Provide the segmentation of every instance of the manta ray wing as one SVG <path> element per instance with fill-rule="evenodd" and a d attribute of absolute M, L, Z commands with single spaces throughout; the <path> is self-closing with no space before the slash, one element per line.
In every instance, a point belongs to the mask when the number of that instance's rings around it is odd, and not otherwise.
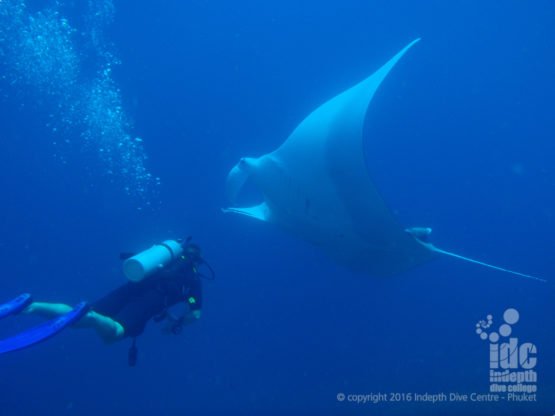
<path fill-rule="evenodd" d="M 310 114 L 293 132 L 283 145 L 275 151 L 258 158 L 243 158 L 232 170 L 228 176 L 228 195 L 233 202 L 247 179 L 252 180 L 264 196 L 264 203 L 256 207 L 244 208 L 232 208 L 227 210 L 278 224 L 292 233 L 320 247 L 338 261 L 354 269 L 376 275 L 389 275 L 403 271 L 430 259 L 435 254 L 418 242 L 398 224 L 380 196 L 369 176 L 365 164 L 363 148 L 363 127 L 367 108 L 378 88 L 393 66 L 418 39 L 409 44 L 371 76 L 323 104 Z"/>

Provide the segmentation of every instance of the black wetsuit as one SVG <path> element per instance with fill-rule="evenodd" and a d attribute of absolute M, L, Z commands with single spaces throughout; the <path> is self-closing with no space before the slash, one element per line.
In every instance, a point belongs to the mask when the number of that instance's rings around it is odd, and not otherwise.
<path fill-rule="evenodd" d="M 155 274 L 137 282 L 130 282 L 114 290 L 92 304 L 92 309 L 96 312 L 114 319 L 124 327 L 126 337 L 135 337 L 141 334 L 149 320 L 162 314 L 170 307 L 182 301 L 187 303 L 191 311 L 200 310 L 202 306 L 202 287 L 200 279 L 196 273 L 193 266 L 190 262 L 180 260 L 172 266 L 161 270 Z"/>

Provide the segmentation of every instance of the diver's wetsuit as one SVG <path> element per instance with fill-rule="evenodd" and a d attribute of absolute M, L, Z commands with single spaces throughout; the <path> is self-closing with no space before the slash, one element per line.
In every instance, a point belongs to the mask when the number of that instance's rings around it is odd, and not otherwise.
<path fill-rule="evenodd" d="M 202 306 L 202 287 L 200 279 L 196 273 L 192 264 L 187 261 L 179 260 L 175 265 L 161 270 L 155 274 L 139 282 L 130 282 L 116 289 L 92 304 L 92 309 L 98 313 L 116 320 L 124 327 L 124 336 L 129 337 L 135 337 L 141 334 L 149 320 L 163 313 L 168 308 L 180 302 L 184 301 L 188 304 L 191 311 L 200 310 Z"/>

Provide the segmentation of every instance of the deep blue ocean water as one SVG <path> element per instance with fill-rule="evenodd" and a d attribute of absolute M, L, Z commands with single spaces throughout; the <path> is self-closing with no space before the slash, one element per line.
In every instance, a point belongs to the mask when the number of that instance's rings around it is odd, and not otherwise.
<path fill-rule="evenodd" d="M 127 367 L 128 341 L 106 347 L 91 331 L 69 330 L 34 348 L 0 357 L 0 413 L 8 415 L 147 415 L 218 414 L 364 415 L 433 414 L 550 415 L 555 412 L 554 261 L 555 223 L 555 113 L 555 5 L 550 1 L 341 1 L 222 2 L 192 1 L 147 2 L 0 0 L 0 299 L 8 299 L 26 290 L 40 300 L 72 303 L 95 299 L 125 281 L 118 253 L 143 249 L 163 239 L 192 235 L 217 273 L 217 280 L 205 283 L 204 317 L 177 337 L 166 336 L 152 323 L 139 340 L 139 366 Z M 317 249 L 272 226 L 224 213 L 226 175 L 242 156 L 258 156 L 277 148 L 310 110 L 373 72 L 416 36 L 423 38 L 393 69 L 372 102 L 366 124 L 368 172 L 402 225 L 433 226 L 435 243 L 448 250 L 548 279 L 544 285 L 444 257 L 388 280 L 358 275 L 329 259 Z M 415 394 L 488 393 L 489 345 L 475 334 L 475 323 L 492 313 L 497 326 L 506 308 L 515 308 L 521 313 L 513 334 L 537 347 L 537 394 L 534 402 L 414 402 Z M 0 336 L 5 337 L 39 322 L 33 317 L 18 317 L 1 321 Z M 355 394 L 387 393 L 387 403 L 355 403 Z"/>

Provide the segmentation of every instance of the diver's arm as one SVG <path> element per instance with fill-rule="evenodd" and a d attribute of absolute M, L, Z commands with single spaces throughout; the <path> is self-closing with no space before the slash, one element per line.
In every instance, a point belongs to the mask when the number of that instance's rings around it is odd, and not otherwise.
<path fill-rule="evenodd" d="M 199 308 L 194 310 L 189 310 L 185 315 L 178 317 L 167 311 L 165 315 L 166 323 L 162 329 L 164 333 L 168 333 L 179 334 L 185 326 L 189 325 L 201 318 L 201 312 Z"/>
<path fill-rule="evenodd" d="M 188 325 L 194 322 L 199 319 L 200 319 L 201 315 L 201 309 L 197 309 L 193 310 L 190 310 L 182 316 L 178 317 L 167 311 L 166 319 L 172 323 L 182 326 Z"/>
<path fill-rule="evenodd" d="M 188 325 L 200 319 L 201 315 L 201 310 L 199 309 L 197 310 L 190 310 L 183 318 L 182 325 Z"/>

